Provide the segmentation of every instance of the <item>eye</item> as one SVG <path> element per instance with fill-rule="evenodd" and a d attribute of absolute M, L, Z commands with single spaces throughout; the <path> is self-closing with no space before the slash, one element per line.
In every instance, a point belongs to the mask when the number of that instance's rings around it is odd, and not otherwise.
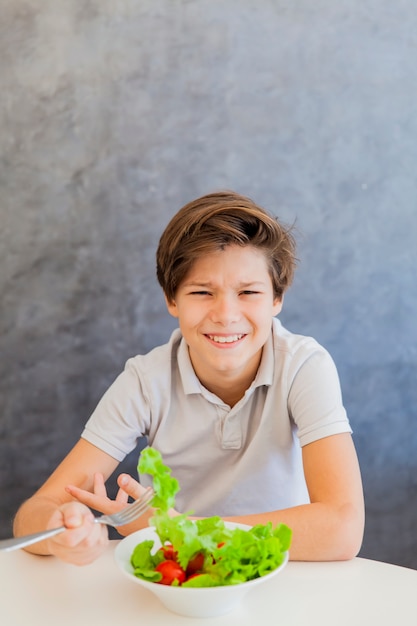
<path fill-rule="evenodd" d="M 243 290 L 244 291 L 240 292 L 241 294 L 242 295 L 256 295 L 260 293 L 260 292 L 252 290 Z"/>
<path fill-rule="evenodd" d="M 196 295 L 196 296 L 200 295 L 204 296 L 206 295 L 210 295 L 210 292 L 200 290 L 202 291 L 194 291 L 190 292 L 190 295 Z"/>

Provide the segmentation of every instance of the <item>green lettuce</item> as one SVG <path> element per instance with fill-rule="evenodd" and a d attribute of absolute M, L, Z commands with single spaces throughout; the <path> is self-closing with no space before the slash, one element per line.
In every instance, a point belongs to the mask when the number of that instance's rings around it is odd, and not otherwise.
<path fill-rule="evenodd" d="M 153 477 L 153 488 L 155 494 L 151 505 L 162 512 L 166 512 L 175 505 L 175 496 L 179 489 L 179 484 L 177 480 L 171 476 L 171 469 L 164 465 L 161 455 L 158 451 L 148 446 L 140 455 L 138 466 L 138 472 L 148 474 Z"/>
<path fill-rule="evenodd" d="M 152 475 L 155 495 L 152 501 L 154 514 L 150 521 L 154 527 L 162 545 L 171 544 L 176 552 L 176 560 L 185 571 L 195 555 L 203 555 L 204 563 L 198 575 L 190 577 L 181 585 L 185 587 L 201 587 L 237 584 L 263 576 L 277 568 L 283 561 L 291 543 L 291 530 L 284 523 L 273 527 L 271 522 L 264 525 L 256 525 L 248 530 L 239 528 L 229 529 L 220 517 L 215 516 L 198 520 L 190 520 L 190 513 L 169 517 L 169 509 L 175 507 L 175 497 L 179 489 L 179 482 L 171 476 L 171 470 L 163 462 L 159 452 L 149 447 L 142 451 L 138 466 L 138 472 Z M 154 541 L 148 540 L 136 546 L 131 558 L 134 574 L 146 580 L 157 582 L 162 576 L 154 569 L 165 558 L 161 550 L 154 550 Z"/>

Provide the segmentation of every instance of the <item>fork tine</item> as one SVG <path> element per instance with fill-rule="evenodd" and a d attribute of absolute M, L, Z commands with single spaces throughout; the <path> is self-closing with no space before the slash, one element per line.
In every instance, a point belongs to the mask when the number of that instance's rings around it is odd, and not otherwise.
<path fill-rule="evenodd" d="M 135 507 L 133 510 L 133 504 L 128 507 L 130 508 L 126 511 L 123 511 L 123 515 L 120 513 L 115 520 L 115 523 L 119 526 L 127 524 L 135 520 L 143 514 L 149 507 L 149 502 L 147 501 L 145 502 L 141 502 L 137 506 L 135 503 Z"/>
<path fill-rule="evenodd" d="M 149 508 L 150 501 L 153 499 L 154 493 L 152 488 L 148 488 L 142 497 L 134 502 L 123 509 L 118 513 L 116 515 L 112 516 L 115 522 L 119 525 L 123 525 L 128 523 L 134 520 Z"/>

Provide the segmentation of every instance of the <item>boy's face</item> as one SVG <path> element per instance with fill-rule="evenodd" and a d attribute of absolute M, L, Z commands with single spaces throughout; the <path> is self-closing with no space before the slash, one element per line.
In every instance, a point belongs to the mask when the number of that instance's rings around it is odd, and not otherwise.
<path fill-rule="evenodd" d="M 179 320 L 179 326 L 188 345 L 191 360 L 199 380 L 209 388 L 229 382 L 238 385 L 244 381 L 253 380 L 259 365 L 263 347 L 271 331 L 272 317 L 281 312 L 282 300 L 274 298 L 272 283 L 269 273 L 266 259 L 262 251 L 250 246 L 229 245 L 223 250 L 209 254 L 197 260 L 177 291 L 175 301 L 167 303 L 169 312 Z"/>

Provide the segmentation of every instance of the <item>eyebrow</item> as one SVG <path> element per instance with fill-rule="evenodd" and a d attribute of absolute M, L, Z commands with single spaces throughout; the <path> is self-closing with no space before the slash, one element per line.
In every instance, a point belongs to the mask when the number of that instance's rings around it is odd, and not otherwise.
<path fill-rule="evenodd" d="M 214 284 L 210 281 L 198 281 L 194 281 L 184 282 L 183 286 L 188 288 L 193 287 L 210 287 Z M 235 286 L 240 289 L 245 289 L 257 286 L 261 287 L 265 286 L 265 282 L 261 281 L 253 281 L 249 282 L 240 282 Z"/>

